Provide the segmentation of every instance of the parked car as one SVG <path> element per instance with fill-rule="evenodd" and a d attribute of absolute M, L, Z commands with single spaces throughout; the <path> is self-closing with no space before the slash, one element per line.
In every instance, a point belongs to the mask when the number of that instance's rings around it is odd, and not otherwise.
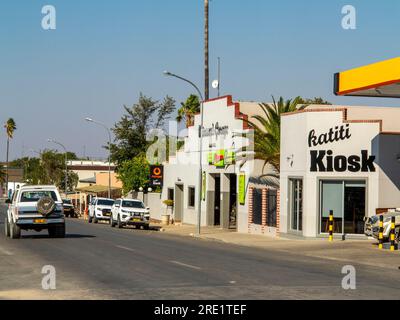
<path fill-rule="evenodd" d="M 88 219 L 89 223 L 97 223 L 100 221 L 108 221 L 110 220 L 111 212 L 112 207 L 114 203 L 114 199 L 100 198 L 94 198 L 89 208 L 89 217 Z"/>
<path fill-rule="evenodd" d="M 130 225 L 138 228 L 142 227 L 146 230 L 148 230 L 150 226 L 150 210 L 145 205 L 142 201 L 138 200 L 128 199 L 117 199 L 114 204 L 112 208 L 112 214 L 110 222 L 111 227 L 119 226 L 117 228 L 122 228 Z"/>
<path fill-rule="evenodd" d="M 398 244 L 400 240 L 400 210 L 396 210 L 383 214 L 384 224 L 384 228 L 383 237 L 385 242 L 390 241 L 391 225 L 392 217 L 395 216 L 395 239 Z M 367 219 L 365 225 L 365 235 L 372 237 L 379 240 L 379 228 L 380 230 L 379 223 L 380 219 L 379 216 L 374 216 Z"/>
<path fill-rule="evenodd" d="M 76 214 L 75 209 L 73 205 L 71 200 L 69 199 L 64 199 L 62 200 L 63 204 L 65 218 L 66 217 L 76 218 Z"/>
<path fill-rule="evenodd" d="M 11 199 L 5 200 L 8 205 L 7 215 L 5 219 L 5 232 L 6 236 L 18 240 L 21 236 L 21 230 L 34 230 L 38 232 L 47 229 L 50 237 L 61 238 L 65 238 L 65 217 L 63 211 L 63 203 L 57 187 L 53 186 L 23 186 L 15 191 Z"/>

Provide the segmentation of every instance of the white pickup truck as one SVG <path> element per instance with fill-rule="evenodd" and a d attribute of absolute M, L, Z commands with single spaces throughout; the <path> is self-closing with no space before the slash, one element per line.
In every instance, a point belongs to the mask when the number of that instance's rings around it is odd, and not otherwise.
<path fill-rule="evenodd" d="M 5 232 L 6 236 L 18 240 L 21 236 L 21 230 L 33 230 L 39 232 L 47 229 L 50 237 L 57 238 L 65 238 L 65 218 L 63 210 L 63 203 L 58 190 L 56 186 L 24 186 L 15 191 L 11 199 L 5 201 L 8 205 L 7 215 L 5 221 Z"/>
<path fill-rule="evenodd" d="M 383 235 L 384 241 L 390 241 L 391 225 L 392 217 L 395 217 L 395 240 L 398 244 L 400 240 L 400 209 L 396 209 L 388 212 L 382 215 L 384 224 L 383 225 L 383 230 L 384 228 Z M 367 219 L 365 225 L 365 235 L 372 237 L 379 240 L 379 223 L 380 219 L 379 216 L 374 216 Z"/>

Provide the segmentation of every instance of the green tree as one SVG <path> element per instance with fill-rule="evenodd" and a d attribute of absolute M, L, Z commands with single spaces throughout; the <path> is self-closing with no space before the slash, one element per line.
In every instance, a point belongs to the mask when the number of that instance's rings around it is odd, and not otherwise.
<path fill-rule="evenodd" d="M 194 116 L 200 112 L 200 103 L 199 98 L 197 95 L 191 94 L 188 98 L 185 103 L 181 102 L 181 107 L 178 111 L 178 115 L 176 119 L 179 123 L 183 121 L 184 119 L 186 122 L 186 126 L 187 128 L 193 125 L 194 123 Z"/>
<path fill-rule="evenodd" d="M 140 187 L 145 187 L 149 183 L 150 167 L 148 162 L 144 154 L 135 157 L 131 160 L 124 161 L 118 170 L 118 179 L 122 182 L 123 186 L 123 193 L 126 194 L 134 190 L 138 191 Z"/>
<path fill-rule="evenodd" d="M 301 98 L 300 98 L 298 103 L 300 104 L 309 105 L 315 104 L 320 105 L 331 105 L 333 104 L 329 102 L 320 97 L 316 97 L 312 99 L 305 98 L 307 99 Z"/>
<path fill-rule="evenodd" d="M 121 119 L 112 129 L 115 136 L 115 143 L 111 144 L 110 148 L 112 161 L 116 163 L 118 167 L 128 160 L 132 159 L 142 153 L 146 153 L 147 148 L 153 143 L 146 140 L 147 133 L 152 129 L 161 129 L 171 114 L 175 109 L 175 100 L 169 96 L 165 97 L 163 101 L 160 102 L 145 96 L 141 92 L 138 103 L 129 108 L 125 106 L 124 107 L 126 113 Z"/>
<path fill-rule="evenodd" d="M 285 113 L 292 112 L 306 108 L 305 104 L 299 107 L 300 96 L 294 99 L 285 101 L 282 96 L 277 102 L 273 97 L 273 104 L 262 103 L 258 105 L 262 110 L 263 115 L 257 115 L 253 116 L 248 121 L 250 125 L 254 130 L 254 140 L 253 144 L 254 152 L 254 159 L 264 161 L 263 174 L 267 164 L 271 165 L 274 171 L 273 173 L 267 173 L 266 176 L 278 176 L 280 172 L 280 159 L 281 115 Z"/>
<path fill-rule="evenodd" d="M 72 171 L 68 171 L 68 175 L 67 186 L 68 190 L 73 190 L 77 187 L 79 180 L 79 175 Z M 64 189 L 65 187 L 65 170 L 63 170 L 60 181 L 57 182 L 57 187 L 61 189 Z"/>
<path fill-rule="evenodd" d="M 41 158 L 33 157 L 25 157 L 14 160 L 10 162 L 10 166 L 24 169 L 24 174 L 23 178 L 25 182 L 33 185 L 44 184 L 54 184 L 63 190 L 65 186 L 64 182 L 65 176 L 65 154 L 52 150 L 46 150 L 41 153 Z M 79 178 L 74 172 L 68 171 L 68 187 L 70 191 L 76 188 Z M 68 160 L 76 160 L 77 158 L 76 154 L 72 152 L 67 152 L 67 156 Z"/>
<path fill-rule="evenodd" d="M 8 185 L 8 177 L 9 159 L 9 154 L 10 140 L 13 138 L 15 130 L 17 129 L 16 124 L 13 118 L 9 118 L 5 124 L 4 127 L 6 129 L 7 141 L 6 160 L 6 185 Z"/>

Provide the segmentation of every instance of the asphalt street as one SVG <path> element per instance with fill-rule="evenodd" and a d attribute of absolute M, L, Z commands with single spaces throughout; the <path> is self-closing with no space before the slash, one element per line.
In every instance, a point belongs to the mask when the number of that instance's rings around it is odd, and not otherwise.
<path fill-rule="evenodd" d="M 266 299 L 398 299 L 400 295 L 400 270 L 353 264 L 357 272 L 356 282 L 357 286 L 356 290 L 343 290 L 342 285 L 342 275 L 343 262 L 314 258 L 267 249 L 249 248 L 211 241 L 171 235 L 152 230 L 148 231 L 132 229 L 113 229 L 107 224 L 90 224 L 81 220 L 67 220 L 67 237 L 63 239 L 49 239 L 46 232 L 23 232 L 21 240 L 6 239 L 4 235 L 4 207 L 1 207 L 0 219 L 0 299 Z M 41 285 L 43 276 L 42 269 L 46 265 L 55 266 L 57 290 L 43 290 Z"/>

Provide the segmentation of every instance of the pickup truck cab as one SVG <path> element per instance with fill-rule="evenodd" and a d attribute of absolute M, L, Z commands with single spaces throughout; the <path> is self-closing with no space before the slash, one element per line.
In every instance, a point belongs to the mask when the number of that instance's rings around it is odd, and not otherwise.
<path fill-rule="evenodd" d="M 133 226 L 137 228 L 143 227 L 145 230 L 149 229 L 150 219 L 150 213 L 149 208 L 147 208 L 141 200 L 127 199 L 117 199 L 114 204 L 112 208 L 112 214 L 110 222 L 111 227 L 119 226 L 117 228 L 122 228 L 129 225 Z"/>
<path fill-rule="evenodd" d="M 65 238 L 65 219 L 62 200 L 56 186 L 24 186 L 15 191 L 11 199 L 5 201 L 8 205 L 7 215 L 5 221 L 5 232 L 6 236 L 18 240 L 21 236 L 21 230 L 33 230 L 39 232 L 43 230 L 48 230 L 49 236 L 56 238 Z"/>
<path fill-rule="evenodd" d="M 111 210 L 114 203 L 114 199 L 100 198 L 94 198 L 89 208 L 89 217 L 88 222 L 91 223 L 97 223 L 100 221 L 109 221 L 111 216 Z"/>

